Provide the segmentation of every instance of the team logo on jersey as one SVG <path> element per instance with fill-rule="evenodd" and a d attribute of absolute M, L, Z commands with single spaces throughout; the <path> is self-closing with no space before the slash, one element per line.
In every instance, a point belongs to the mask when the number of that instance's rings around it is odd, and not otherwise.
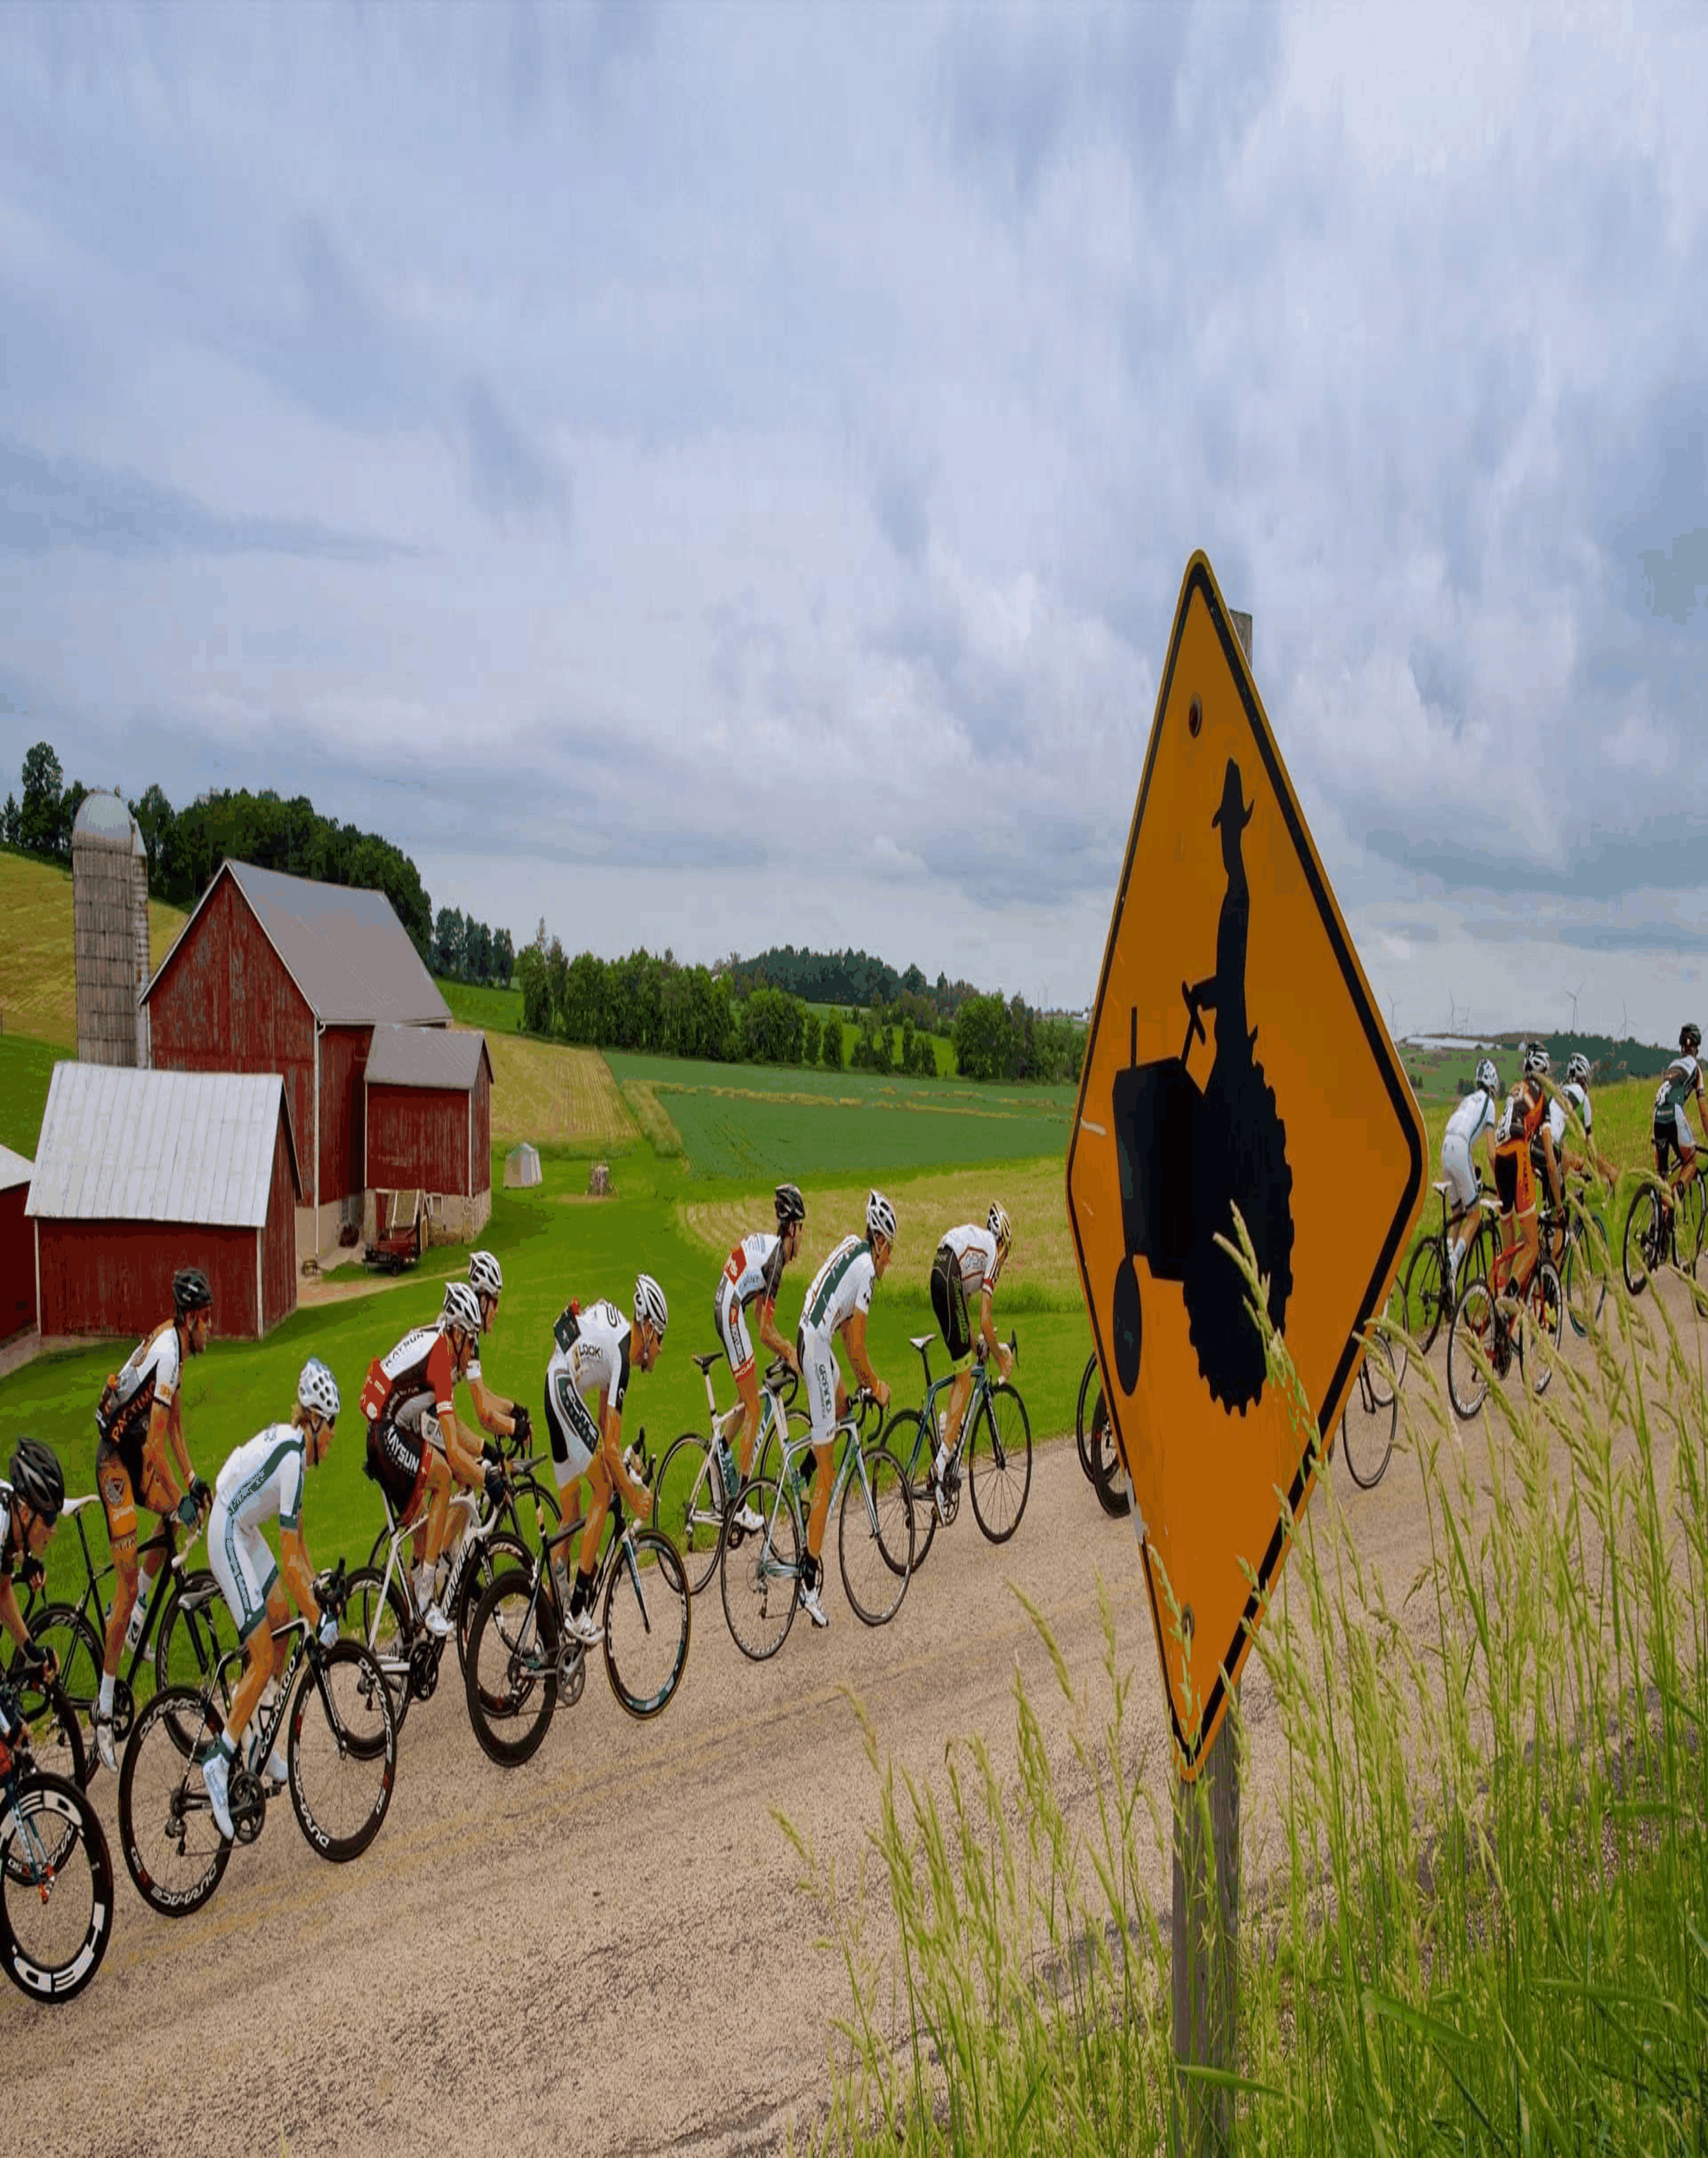
<path fill-rule="evenodd" d="M 121 1474 L 112 1474 L 105 1480 L 103 1496 L 107 1505 L 117 1505 L 122 1502 L 126 1495 L 127 1484 L 126 1479 Z"/>

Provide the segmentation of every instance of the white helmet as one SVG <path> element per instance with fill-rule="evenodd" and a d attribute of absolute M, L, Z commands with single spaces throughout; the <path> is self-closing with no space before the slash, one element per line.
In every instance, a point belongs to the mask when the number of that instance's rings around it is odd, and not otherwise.
<path fill-rule="evenodd" d="M 1532 1043 L 1527 1046 L 1525 1053 L 1523 1067 L 1525 1076 L 1548 1076 L 1551 1067 L 1550 1053 L 1545 1045 L 1540 1043 Z"/>
<path fill-rule="evenodd" d="M 475 1293 L 467 1283 L 453 1281 L 446 1285 L 441 1317 L 441 1324 L 460 1329 L 472 1338 L 477 1337 L 482 1330 L 480 1309 Z"/>
<path fill-rule="evenodd" d="M 1012 1231 L 1009 1216 L 1000 1204 L 993 1202 L 990 1207 L 988 1217 L 988 1228 L 1001 1250 L 1006 1250 L 1011 1243 Z"/>
<path fill-rule="evenodd" d="M 896 1218 L 893 1206 L 886 1196 L 880 1191 L 873 1190 L 869 1192 L 865 1218 L 869 1237 L 880 1236 L 893 1245 L 896 1231 Z"/>
<path fill-rule="evenodd" d="M 1476 1084 L 1492 1096 L 1499 1092 L 1499 1084 L 1498 1071 L 1492 1059 L 1484 1057 L 1477 1066 L 1475 1076 Z"/>
<path fill-rule="evenodd" d="M 661 1342 L 668 1324 L 668 1305 L 662 1288 L 652 1275 L 643 1273 L 637 1277 L 634 1291 L 633 1317 L 636 1324 L 650 1324 Z"/>
<path fill-rule="evenodd" d="M 316 1413 L 329 1422 L 338 1416 L 342 1400 L 334 1376 L 323 1360 L 317 1357 L 311 1357 L 301 1371 L 297 1393 L 297 1402 L 302 1409 Z"/>
<path fill-rule="evenodd" d="M 1566 1076 L 1568 1084 L 1581 1084 L 1587 1082 L 1591 1073 L 1590 1061 L 1582 1051 L 1573 1053 L 1568 1062 Z"/>
<path fill-rule="evenodd" d="M 503 1276 L 499 1262 L 491 1253 L 482 1250 L 475 1252 L 471 1255 L 468 1274 L 469 1284 L 477 1296 L 499 1297 L 503 1289 Z"/>

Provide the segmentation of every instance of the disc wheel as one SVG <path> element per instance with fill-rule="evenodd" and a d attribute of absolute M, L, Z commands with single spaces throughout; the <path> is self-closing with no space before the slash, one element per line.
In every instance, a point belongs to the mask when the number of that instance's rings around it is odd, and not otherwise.
<path fill-rule="evenodd" d="M 761 1478 L 750 1485 L 746 1500 L 766 1524 L 760 1532 L 744 1536 L 738 1547 L 731 1539 L 725 1539 L 719 1561 L 720 1595 L 731 1634 L 741 1653 L 757 1662 L 776 1655 L 792 1627 L 797 1599 L 800 1565 L 800 1540 L 794 1514 L 777 1483 Z"/>
<path fill-rule="evenodd" d="M 391 1691 L 374 1657 L 360 1642 L 343 1636 L 311 1660 L 297 1684 L 290 1713 L 286 1746 L 290 1796 L 302 1831 L 314 1852 L 332 1863 L 348 1862 L 367 1849 L 383 1825 L 395 1788 L 398 1731 Z"/>
<path fill-rule="evenodd" d="M 196 1753 L 211 1750 L 216 1733 L 202 1721 L 202 1697 L 189 1688 L 172 1688 L 157 1694 L 137 1718 L 120 1767 L 118 1822 L 122 1855 L 136 1888 L 150 1907 L 166 1917 L 183 1917 L 205 1905 L 223 1877 L 231 1849 L 214 1822 Z M 186 1744 L 183 1733 L 195 1732 L 194 1744 Z"/>
<path fill-rule="evenodd" d="M 513 1571 L 500 1574 L 482 1598 L 472 1621 L 465 1680 L 465 1694 L 472 1727 L 484 1753 L 500 1766 L 515 1766 L 533 1757 L 548 1731 L 557 1703 L 560 1638 L 556 1612 L 543 1581 L 536 1593 L 531 1573 Z"/>
<path fill-rule="evenodd" d="M 672 1443 L 660 1464 L 655 1490 L 654 1524 L 668 1536 L 680 1552 L 690 1593 L 697 1596 L 709 1584 L 716 1570 L 725 1508 L 724 1481 L 715 1448 L 704 1435 L 686 1431 Z"/>
<path fill-rule="evenodd" d="M 75 1783 L 56 1773 L 36 1770 L 20 1779 L 15 1804 L 0 1821 L 0 1956 L 8 1977 L 26 1995 L 54 2003 L 70 2000 L 83 1990 L 98 1971 L 111 1937 L 115 1880 L 109 1847 L 95 1809 Z"/>
<path fill-rule="evenodd" d="M 966 1450 L 966 1471 L 974 1516 L 988 1541 L 1000 1544 L 1012 1537 L 1023 1517 L 1029 1491 L 1032 1463 L 1032 1443 L 1026 1410 L 1019 1392 L 1006 1381 L 992 1383 L 978 1414 Z"/>
<path fill-rule="evenodd" d="M 905 1596 L 913 1566 L 915 1509 L 906 1474 L 896 1457 L 880 1444 L 863 1450 L 864 1481 L 858 1471 L 845 1482 L 839 1513 L 838 1532 L 839 1558 L 845 1593 L 856 1615 L 869 1626 L 882 1625 L 895 1615 Z"/>
<path fill-rule="evenodd" d="M 691 1598 L 683 1561 L 668 1536 L 648 1526 L 631 1530 L 627 1545 L 617 1552 L 606 1587 L 603 1608 L 604 1655 L 610 1686 L 622 1708 L 637 1720 L 648 1720 L 662 1712 L 673 1697 L 685 1670 L 691 1636 Z"/>

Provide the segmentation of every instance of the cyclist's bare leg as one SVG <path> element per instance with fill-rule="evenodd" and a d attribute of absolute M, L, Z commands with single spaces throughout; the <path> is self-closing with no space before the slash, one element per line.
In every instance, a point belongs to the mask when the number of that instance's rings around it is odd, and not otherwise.
<path fill-rule="evenodd" d="M 973 1381 L 970 1370 L 963 1369 L 957 1373 L 952 1383 L 945 1414 L 945 1427 L 941 1443 L 943 1452 L 952 1456 L 958 1442 L 962 1425 L 970 1397 Z"/>
<path fill-rule="evenodd" d="M 735 1374 L 742 1417 L 738 1451 L 739 1467 L 744 1481 L 752 1474 L 754 1448 L 760 1420 L 760 1408 L 756 1365 L 751 1360 Z"/>
<path fill-rule="evenodd" d="M 808 1525 L 808 1549 L 816 1562 L 822 1553 L 830 1500 L 832 1447 L 828 1444 L 813 1448 L 814 1470 Z"/>
<path fill-rule="evenodd" d="M 425 1525 L 426 1548 L 422 1562 L 430 1571 L 436 1567 L 444 1545 L 452 1483 L 452 1472 L 444 1457 L 434 1449 L 427 1453 L 424 1481 L 430 1495 Z"/>
<path fill-rule="evenodd" d="M 596 1567 L 601 1541 L 611 1497 L 611 1479 L 601 1456 L 595 1455 L 590 1465 L 586 1478 L 590 1495 L 585 1526 L 578 1552 L 578 1567 L 583 1582 L 591 1581 Z"/>
<path fill-rule="evenodd" d="M 226 1736 L 235 1753 L 268 1680 L 279 1674 L 286 1655 L 285 1641 L 274 1639 L 274 1630 L 289 1624 L 290 1611 L 281 1584 L 276 1580 L 268 1593 L 266 1621 L 255 1628 L 245 1644 L 245 1665 L 230 1704 L 225 1722 Z"/>

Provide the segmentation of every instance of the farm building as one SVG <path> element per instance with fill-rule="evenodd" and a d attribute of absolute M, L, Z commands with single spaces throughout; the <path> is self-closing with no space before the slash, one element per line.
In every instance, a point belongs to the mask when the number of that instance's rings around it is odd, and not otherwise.
<path fill-rule="evenodd" d="M 281 1074 L 285 1081 L 294 1133 L 306 1152 L 295 1248 L 298 1260 L 335 1245 L 344 1226 L 360 1223 L 364 1187 L 364 1076 L 375 1025 L 446 1028 L 451 1014 L 388 900 L 379 892 L 331 885 L 229 861 L 223 865 L 142 995 L 149 1016 L 152 1064 L 157 1071 Z M 453 1173 L 462 1175 L 463 1148 Z"/>
<path fill-rule="evenodd" d="M 0 1144 L 0 1342 L 34 1327 L 36 1303 L 34 1247 L 26 1217 L 28 1190 L 34 1174 L 34 1164 Z"/>
<path fill-rule="evenodd" d="M 530 1143 L 524 1142 L 509 1151 L 506 1157 L 503 1179 L 505 1185 L 526 1188 L 537 1187 L 542 1183 L 541 1168 L 538 1149 Z"/>
<path fill-rule="evenodd" d="M 171 1311 L 171 1277 L 183 1264 L 203 1267 L 214 1291 L 214 1327 L 220 1335 L 255 1339 L 296 1309 L 295 1216 L 302 1185 L 286 1089 L 279 1076 L 150 1071 L 60 1062 L 53 1071 L 29 1198 L 40 1329 L 44 1335 L 93 1334 L 137 1336 Z"/>
<path fill-rule="evenodd" d="M 383 1025 L 374 1030 L 364 1076 L 364 1235 L 370 1242 L 377 1232 L 375 1191 L 421 1190 L 439 1197 L 433 1211 L 436 1226 L 455 1242 L 473 1237 L 491 1214 L 491 1063 L 483 1033 Z"/>

